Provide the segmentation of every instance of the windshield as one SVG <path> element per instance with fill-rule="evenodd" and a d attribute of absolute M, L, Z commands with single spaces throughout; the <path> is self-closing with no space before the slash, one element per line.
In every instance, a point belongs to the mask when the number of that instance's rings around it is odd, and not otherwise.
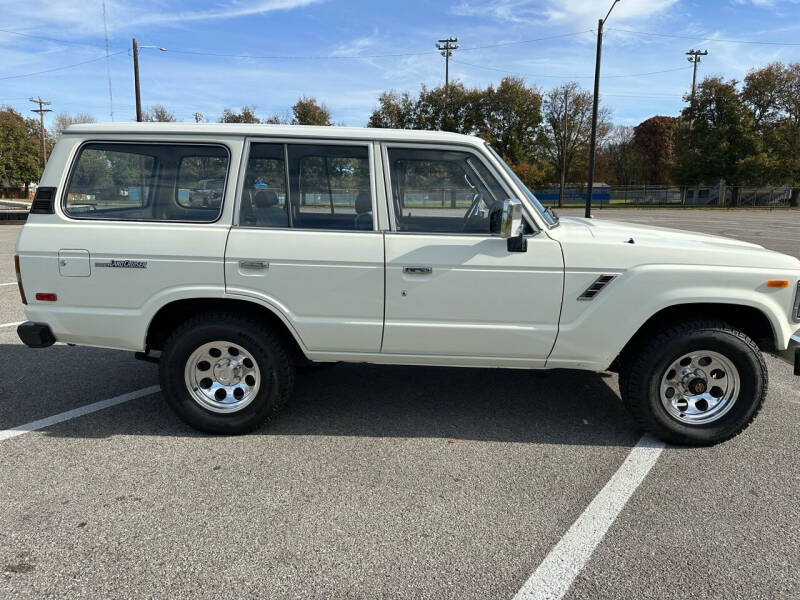
<path fill-rule="evenodd" d="M 547 210 L 514 172 L 505 162 L 495 150 L 488 144 L 485 145 L 514 181 L 519 188 L 524 194 L 537 211 L 549 226 L 555 226 L 558 222 L 558 218 L 551 211 Z"/>

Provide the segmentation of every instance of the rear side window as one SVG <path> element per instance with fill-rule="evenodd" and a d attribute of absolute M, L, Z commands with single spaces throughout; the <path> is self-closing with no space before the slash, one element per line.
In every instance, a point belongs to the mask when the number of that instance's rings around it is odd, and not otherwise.
<path fill-rule="evenodd" d="M 374 230 L 372 204 L 369 150 L 367 146 L 331 144 L 282 144 L 253 142 L 251 146 L 242 189 L 239 224 L 243 226 L 332 230 L 337 231 Z"/>
<path fill-rule="evenodd" d="M 178 221 L 211 222 L 216 220 L 221 212 L 229 160 L 228 151 L 222 146 L 184 144 L 89 143 L 82 146 L 70 176 L 63 205 L 66 214 L 74 218 L 143 221 Z"/>

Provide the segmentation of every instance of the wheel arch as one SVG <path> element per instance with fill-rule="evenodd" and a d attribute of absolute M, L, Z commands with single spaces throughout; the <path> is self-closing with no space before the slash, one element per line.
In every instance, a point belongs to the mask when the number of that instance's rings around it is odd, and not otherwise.
<path fill-rule="evenodd" d="M 703 302 L 701 303 L 687 303 L 671 305 L 661 309 L 646 320 L 628 341 L 610 365 L 609 370 L 618 371 L 630 352 L 658 330 L 663 328 L 672 322 L 689 319 L 706 318 L 722 320 L 739 329 L 749 336 L 761 350 L 767 352 L 774 351 L 778 344 L 777 333 L 769 317 L 760 309 L 749 305 L 726 303 Z"/>
<path fill-rule="evenodd" d="M 296 359 L 307 359 L 304 344 L 286 318 L 276 310 L 256 301 L 242 299 L 205 297 L 207 298 L 191 298 L 174 300 L 164 305 L 153 315 L 148 326 L 145 341 L 145 347 L 150 350 L 162 350 L 165 342 L 171 332 L 184 321 L 199 314 L 225 312 L 244 315 L 260 320 L 266 324 L 281 337 Z"/>

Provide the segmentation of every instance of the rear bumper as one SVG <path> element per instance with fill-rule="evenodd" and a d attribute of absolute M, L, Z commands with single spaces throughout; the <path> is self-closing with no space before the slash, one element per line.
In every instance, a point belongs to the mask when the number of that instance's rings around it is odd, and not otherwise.
<path fill-rule="evenodd" d="M 48 347 L 54 344 L 56 339 L 49 326 L 50 325 L 28 321 L 21 324 L 17 328 L 17 332 L 19 337 L 24 344 L 32 348 L 43 348 Z"/>
<path fill-rule="evenodd" d="M 794 374 L 800 376 L 800 330 L 791 336 L 787 349 L 776 353 L 777 356 L 794 367 Z"/>

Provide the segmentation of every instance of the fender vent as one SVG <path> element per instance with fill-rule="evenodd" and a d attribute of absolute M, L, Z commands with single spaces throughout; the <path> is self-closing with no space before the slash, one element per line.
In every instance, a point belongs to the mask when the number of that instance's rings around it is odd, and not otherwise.
<path fill-rule="evenodd" d="M 612 281 L 618 275 L 608 274 L 602 274 L 576 299 L 580 301 L 590 301 Z"/>
<path fill-rule="evenodd" d="M 37 191 L 31 206 L 30 213 L 35 214 L 54 214 L 54 203 L 56 188 L 54 187 L 44 187 L 40 186 Z"/>

